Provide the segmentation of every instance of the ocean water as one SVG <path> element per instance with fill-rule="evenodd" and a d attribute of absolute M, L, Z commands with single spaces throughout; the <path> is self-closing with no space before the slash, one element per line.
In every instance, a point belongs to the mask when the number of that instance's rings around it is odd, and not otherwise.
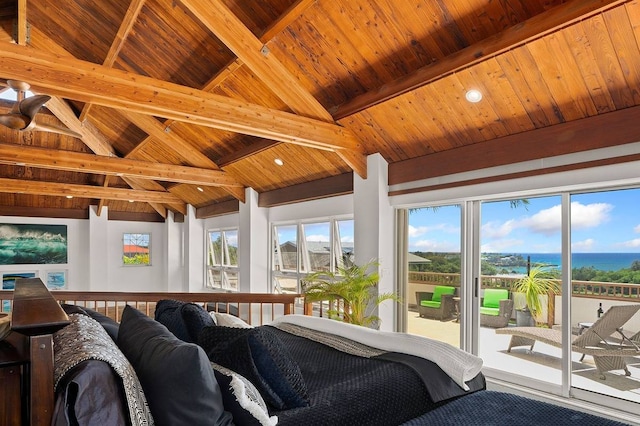
<path fill-rule="evenodd" d="M 640 253 L 573 253 L 571 268 L 592 267 L 598 270 L 611 271 L 630 268 L 633 261 L 640 260 Z M 520 253 L 526 260 L 529 255 L 532 263 L 542 263 L 560 268 L 561 264 L 561 253 Z M 512 268 L 519 273 L 526 273 L 526 268 Z"/>

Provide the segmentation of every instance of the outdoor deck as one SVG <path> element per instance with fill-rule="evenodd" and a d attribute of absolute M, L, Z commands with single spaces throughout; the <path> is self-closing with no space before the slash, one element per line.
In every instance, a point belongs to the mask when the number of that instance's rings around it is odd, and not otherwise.
<path fill-rule="evenodd" d="M 485 367 L 492 368 L 509 373 L 516 374 L 559 385 L 561 381 L 561 349 L 537 341 L 532 354 L 523 348 L 514 348 L 511 353 L 507 352 L 510 336 L 506 335 L 497 335 L 493 328 L 481 327 L 479 339 L 480 345 L 480 355 L 483 359 Z M 606 373 L 606 380 L 601 379 L 590 356 L 586 356 L 584 360 L 580 363 L 580 354 L 574 353 L 572 357 L 572 385 L 576 387 L 640 403 L 640 357 L 633 357 L 628 368 L 631 373 L 630 377 L 625 376 L 624 371 L 620 370 Z M 454 321 L 439 321 L 419 317 L 417 313 L 410 311 L 408 315 L 408 332 L 421 335 L 450 343 L 459 348 L 460 324 Z"/>

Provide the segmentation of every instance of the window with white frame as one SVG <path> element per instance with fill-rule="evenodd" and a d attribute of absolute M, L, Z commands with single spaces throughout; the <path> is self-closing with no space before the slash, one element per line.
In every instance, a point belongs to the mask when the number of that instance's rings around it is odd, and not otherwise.
<path fill-rule="evenodd" d="M 353 218 L 339 219 L 330 218 L 322 220 L 277 224 L 272 225 L 271 243 L 272 247 L 271 265 L 272 273 L 273 292 L 280 293 L 298 293 L 302 291 L 301 282 L 307 274 L 324 271 L 331 272 L 336 272 L 337 268 L 352 265 L 354 257 Z"/>
<path fill-rule="evenodd" d="M 230 291 L 238 291 L 238 229 L 225 229 L 223 230 L 211 230 L 207 232 L 206 245 L 207 243 L 206 287 L 216 289 L 220 289 Z"/>
<path fill-rule="evenodd" d="M 123 264 L 126 265 L 151 266 L 150 239 L 150 233 L 123 233 Z"/>

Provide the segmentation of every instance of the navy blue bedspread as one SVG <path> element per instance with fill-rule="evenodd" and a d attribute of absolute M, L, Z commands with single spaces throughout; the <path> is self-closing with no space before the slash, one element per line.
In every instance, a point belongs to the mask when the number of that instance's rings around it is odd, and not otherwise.
<path fill-rule="evenodd" d="M 537 426 L 542 425 L 565 426 L 624 426 L 624 423 L 611 420 L 551 404 L 507 393 L 486 390 L 461 397 L 410 421 L 402 424 L 401 426 L 425 426 L 429 425 L 446 426 L 501 426 L 505 425 L 514 426 Z"/>

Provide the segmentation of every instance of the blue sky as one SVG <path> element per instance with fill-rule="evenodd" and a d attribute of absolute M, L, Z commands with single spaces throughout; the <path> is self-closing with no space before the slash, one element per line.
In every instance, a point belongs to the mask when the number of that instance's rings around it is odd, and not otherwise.
<path fill-rule="evenodd" d="M 572 251 L 576 253 L 581 252 L 640 252 L 640 190 L 634 189 L 572 195 Z M 530 203 L 526 210 L 524 207 L 510 208 L 509 202 L 499 202 L 483 203 L 482 209 L 481 252 L 518 253 L 557 253 L 561 251 L 560 229 L 561 213 L 561 200 L 559 196 L 528 198 Z M 409 251 L 459 252 L 460 248 L 460 210 L 457 206 L 439 207 L 436 211 L 425 209 L 410 214 Z"/>

